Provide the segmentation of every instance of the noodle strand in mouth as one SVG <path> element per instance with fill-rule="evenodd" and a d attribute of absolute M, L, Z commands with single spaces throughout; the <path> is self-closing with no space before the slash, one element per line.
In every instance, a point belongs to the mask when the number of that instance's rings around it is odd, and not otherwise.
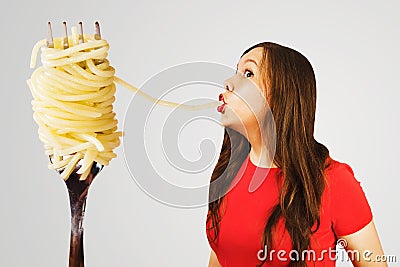
<path fill-rule="evenodd" d="M 146 99 L 160 105 L 188 110 L 197 110 L 213 108 L 219 105 L 218 101 L 200 105 L 188 105 L 157 99 L 149 95 L 123 80 L 115 76 L 115 70 L 107 60 L 109 45 L 105 39 L 98 40 L 95 35 L 84 34 L 83 38 L 85 42 L 80 42 L 76 27 L 72 27 L 72 35 L 68 36 L 68 48 L 64 49 L 64 38 L 54 38 L 52 47 L 47 47 L 45 39 L 37 42 L 33 49 L 31 58 L 30 67 L 35 68 L 39 50 L 41 50 L 41 58 L 42 66 L 36 68 L 27 82 L 33 96 L 32 105 L 34 119 L 39 126 L 38 131 L 40 140 L 44 143 L 45 153 L 52 159 L 48 167 L 61 172 L 61 176 L 66 180 L 77 165 L 81 166 L 77 172 L 82 180 L 86 179 L 94 162 L 104 165 L 109 165 L 110 160 L 118 156 L 112 151 L 120 145 L 120 139 L 122 132 L 118 131 L 116 115 L 113 111 L 113 104 L 115 100 L 116 83 L 140 95 Z"/>

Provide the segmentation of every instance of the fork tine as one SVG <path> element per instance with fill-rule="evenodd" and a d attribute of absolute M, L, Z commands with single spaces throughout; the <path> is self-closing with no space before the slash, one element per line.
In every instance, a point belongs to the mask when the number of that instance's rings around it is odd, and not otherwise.
<path fill-rule="evenodd" d="M 63 45 L 64 49 L 65 49 L 69 48 L 68 37 L 67 24 L 65 20 L 63 23 L 65 33 L 64 42 L 63 40 Z"/>
<path fill-rule="evenodd" d="M 96 21 L 95 24 L 95 36 L 94 36 L 96 40 L 101 40 L 100 26 L 98 21 Z"/>
<path fill-rule="evenodd" d="M 79 41 L 80 45 L 82 43 L 84 43 L 83 28 L 82 22 L 81 21 L 77 24 L 79 24 L 78 31 L 79 29 Z"/>
<path fill-rule="evenodd" d="M 100 26 L 98 21 L 96 21 L 95 24 L 95 34 L 94 36 L 95 40 L 101 40 Z M 104 61 L 101 59 L 96 59 L 95 62 L 96 65 L 99 64 L 103 63 Z"/>
<path fill-rule="evenodd" d="M 52 32 L 51 22 L 49 20 L 48 25 L 47 40 L 47 47 L 50 48 L 54 48 L 54 46 Z"/>

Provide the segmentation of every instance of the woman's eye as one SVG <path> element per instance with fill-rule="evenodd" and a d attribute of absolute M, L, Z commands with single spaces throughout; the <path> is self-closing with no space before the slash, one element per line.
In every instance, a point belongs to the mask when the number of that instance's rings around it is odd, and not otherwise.
<path fill-rule="evenodd" d="M 245 70 L 244 75 L 246 78 L 249 78 L 253 76 L 254 74 L 249 70 Z"/>

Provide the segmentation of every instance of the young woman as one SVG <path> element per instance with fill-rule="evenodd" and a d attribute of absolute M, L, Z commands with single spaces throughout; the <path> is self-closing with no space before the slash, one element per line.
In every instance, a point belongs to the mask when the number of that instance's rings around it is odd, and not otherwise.
<path fill-rule="evenodd" d="M 346 249 L 354 266 L 388 266 L 383 262 L 379 262 L 379 256 L 384 254 L 373 221 L 371 209 L 363 191 L 350 166 L 331 158 L 328 149 L 313 138 L 316 104 L 316 84 L 314 72 L 310 63 L 302 54 L 290 48 L 270 42 L 264 42 L 256 45 L 245 51 L 238 62 L 236 74 L 225 82 L 226 92 L 220 95 L 220 99 L 223 103 L 218 109 L 221 113 L 221 123 L 225 128 L 224 140 L 219 158 L 211 178 L 209 196 L 210 200 L 206 226 L 207 235 L 211 248 L 209 266 L 245 267 L 252 266 L 335 266 L 335 250 L 337 242 Z"/>

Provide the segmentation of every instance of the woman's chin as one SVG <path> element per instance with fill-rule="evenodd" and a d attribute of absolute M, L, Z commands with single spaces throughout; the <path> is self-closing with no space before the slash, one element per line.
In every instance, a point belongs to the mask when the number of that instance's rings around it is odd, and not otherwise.
<path fill-rule="evenodd" d="M 225 110 L 225 112 L 221 113 L 220 121 L 220 125 L 226 128 L 230 128 L 240 133 L 242 133 L 244 128 L 243 121 L 241 121 L 238 117 L 231 114 Z M 229 116 L 230 115 L 232 116 Z"/>
<path fill-rule="evenodd" d="M 221 115 L 220 120 L 220 124 L 225 127 L 232 127 L 233 122 L 231 118 L 230 119 L 230 115 L 229 117 L 226 111 L 224 112 L 222 112 Z"/>
<path fill-rule="evenodd" d="M 237 124 L 237 123 L 221 118 L 220 124 L 222 124 L 220 125 L 226 128 L 229 128 L 233 130 L 242 134 L 243 134 L 243 128 L 242 126 Z"/>
<path fill-rule="evenodd" d="M 229 127 L 229 121 L 224 114 L 221 114 L 220 122 L 220 126 L 221 125 L 224 127 Z"/>

